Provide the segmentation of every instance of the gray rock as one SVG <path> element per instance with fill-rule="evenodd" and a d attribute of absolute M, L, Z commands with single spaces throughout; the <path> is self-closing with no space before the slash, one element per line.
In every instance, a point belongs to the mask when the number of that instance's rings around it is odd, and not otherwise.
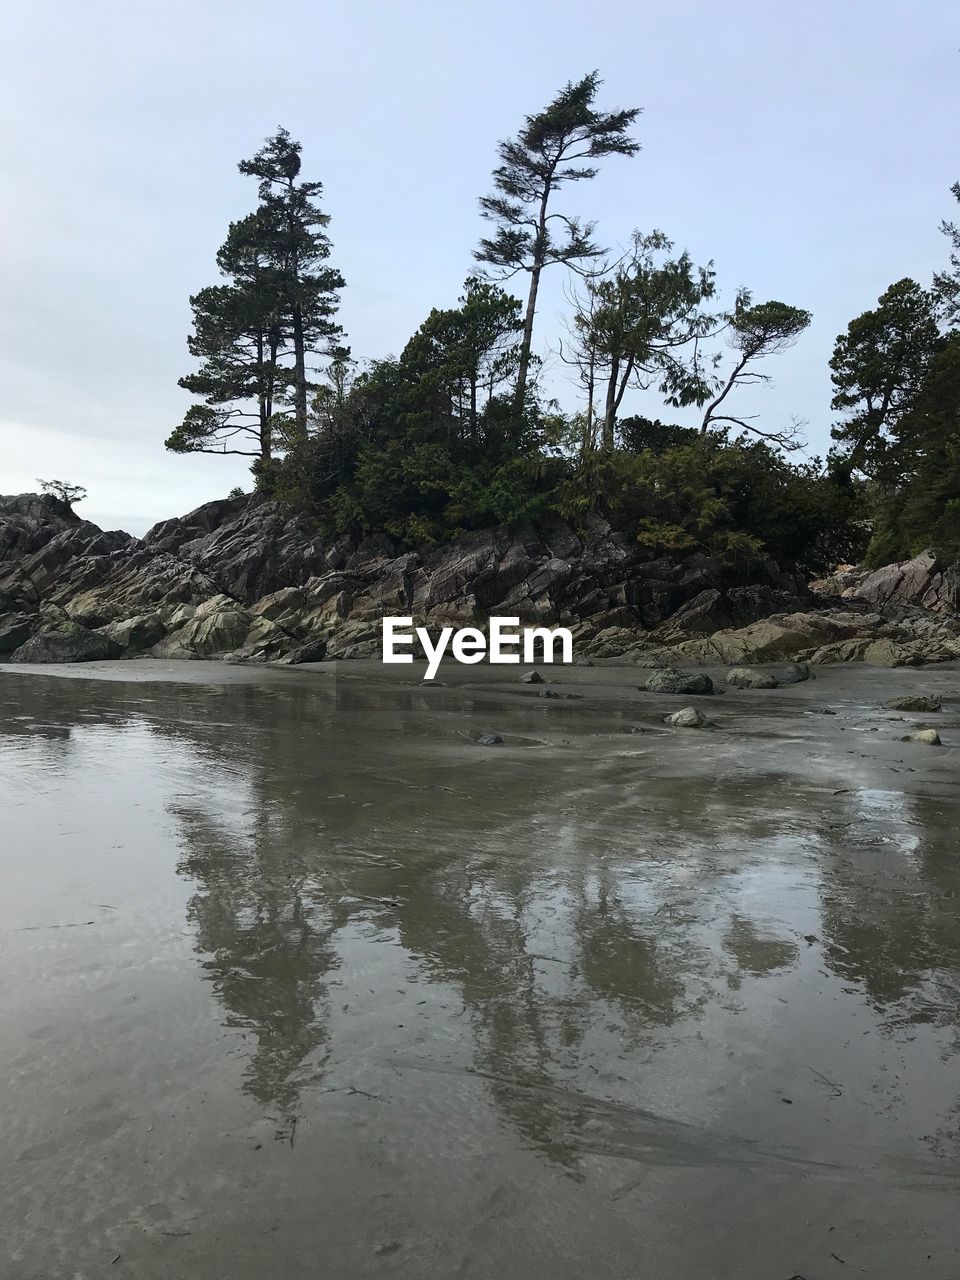
<path fill-rule="evenodd" d="M 560 697 L 560 695 L 554 691 L 549 689 L 544 689 L 538 693 L 538 698 L 549 699 L 556 699 Z"/>
<path fill-rule="evenodd" d="M 733 667 L 726 676 L 727 683 L 737 688 L 746 689 L 773 689 L 778 687 L 778 680 L 769 673 L 751 670 L 743 667 Z"/>
<path fill-rule="evenodd" d="M 529 684 L 544 684 L 543 677 L 535 670 L 524 673 L 519 678 L 519 682 Z"/>
<path fill-rule="evenodd" d="M 300 646 L 278 660 L 285 665 L 293 665 L 307 663 L 322 662 L 326 655 L 326 642 L 322 639 L 316 639 Z"/>
<path fill-rule="evenodd" d="M 21 663 L 70 663 L 120 658 L 123 652 L 119 644 L 103 635 L 93 632 L 73 621 L 45 625 L 11 655 L 11 661 Z"/>
<path fill-rule="evenodd" d="M 518 615 L 523 625 L 570 625 L 580 666 L 617 657 L 652 669 L 744 663 L 861 661 L 893 666 L 960 659 L 960 569 L 925 554 L 874 581 L 859 569 L 828 585 L 819 608 L 765 555 L 736 570 L 699 551 L 654 557 L 592 516 L 577 535 L 563 522 L 471 532 L 421 554 L 380 535 L 330 541 L 306 518 L 292 516 L 262 494 L 216 501 L 156 526 L 142 539 L 100 530 L 52 498 L 24 495 L 0 499 L 0 616 L 65 618 L 120 642 L 127 655 L 141 651 L 158 617 L 166 633 L 154 651 L 165 657 L 214 657 L 259 662 L 285 661 L 319 636 L 325 637 L 328 657 L 378 657 L 383 616 L 409 613 L 434 632 L 443 625 L 477 625 L 491 615 Z M 672 693 L 707 693 L 702 672 L 678 671 Z M 7 639 L 8 652 L 28 642 L 22 631 Z M 848 592 L 865 584 L 871 603 Z"/>
<path fill-rule="evenodd" d="M 0 619 L 0 654 L 6 654 L 11 653 L 28 641 L 32 635 L 36 624 L 35 619 L 23 614 L 13 614 Z"/>
<path fill-rule="evenodd" d="M 645 691 L 659 693 L 708 695 L 713 693 L 713 682 L 709 676 L 701 672 L 685 672 L 672 668 L 661 668 L 651 672 L 644 687 Z"/>
<path fill-rule="evenodd" d="M 902 737 L 900 741 L 907 742 L 912 742 L 933 745 L 942 745 L 938 730 L 931 728 L 924 728 L 916 731 Z"/>
<path fill-rule="evenodd" d="M 935 697 L 915 696 L 906 696 L 888 701 L 884 705 L 884 709 L 920 713 L 931 713 L 940 712 L 942 708 L 941 700 Z"/>
<path fill-rule="evenodd" d="M 121 622 L 113 622 L 104 627 L 100 633 L 116 643 L 126 652 L 141 652 L 160 642 L 165 634 L 165 627 L 157 613 L 136 616 Z"/>
<path fill-rule="evenodd" d="M 504 739 L 499 735 L 491 733 L 480 735 L 476 740 L 477 744 L 483 746 L 490 746 L 501 745 Z"/>
<path fill-rule="evenodd" d="M 783 670 L 779 672 L 776 678 L 779 685 L 788 685 L 806 681 L 814 677 L 807 663 L 790 663 Z"/>
<path fill-rule="evenodd" d="M 693 707 L 686 707 L 665 717 L 664 722 L 674 727 L 681 728 L 705 728 L 710 726 L 711 722 L 699 711 Z"/>

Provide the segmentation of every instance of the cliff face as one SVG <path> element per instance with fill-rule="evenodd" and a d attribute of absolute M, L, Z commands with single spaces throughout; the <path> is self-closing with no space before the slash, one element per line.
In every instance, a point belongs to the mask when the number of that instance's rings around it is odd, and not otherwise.
<path fill-rule="evenodd" d="M 924 661 L 960 657 L 960 626 L 949 618 L 944 571 L 932 561 L 927 573 L 926 598 L 938 573 L 937 609 L 902 607 L 893 590 L 882 604 L 821 585 L 821 608 L 767 557 L 737 573 L 702 555 L 655 558 L 628 544 L 599 520 L 581 537 L 563 524 L 511 533 L 501 529 L 475 533 L 423 555 L 400 550 L 385 539 L 326 543 L 305 520 L 287 517 L 272 503 L 256 496 L 222 500 L 157 525 L 142 539 L 97 529 L 51 497 L 0 498 L 0 656 L 6 661 L 59 661 L 122 656 L 223 657 L 239 661 L 303 661 L 379 654 L 382 616 L 411 615 L 419 625 L 480 624 L 492 614 L 571 627 L 579 654 L 639 661 L 759 661 L 801 655 L 820 660 L 868 656 L 869 644 L 884 644 L 883 661 Z M 914 599 L 921 588 L 916 569 L 902 574 Z"/>

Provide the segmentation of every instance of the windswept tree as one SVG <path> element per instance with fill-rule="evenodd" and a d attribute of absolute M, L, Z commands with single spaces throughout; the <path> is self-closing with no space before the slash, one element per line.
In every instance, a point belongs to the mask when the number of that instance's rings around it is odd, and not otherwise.
<path fill-rule="evenodd" d="M 43 494 L 50 495 L 71 508 L 74 503 L 84 500 L 87 496 L 87 491 L 85 487 L 56 479 L 48 480 L 38 479 L 37 481 Z"/>
<path fill-rule="evenodd" d="M 516 138 L 499 143 L 500 165 L 493 171 L 493 193 L 480 199 L 481 215 L 496 226 L 495 234 L 481 240 L 475 257 L 505 279 L 525 271 L 530 278 L 516 380 L 515 403 L 521 409 L 525 403 L 540 277 L 545 267 L 561 263 L 578 269 L 604 252 L 593 240 L 595 224 L 555 210 L 550 201 L 565 184 L 594 178 L 599 170 L 593 162 L 609 155 L 633 156 L 641 145 L 627 134 L 640 108 L 602 112 L 593 107 L 601 82 L 596 70 L 576 83 L 569 83 L 543 111 L 527 117 Z"/>
<path fill-rule="evenodd" d="M 594 422 L 593 394 L 596 387 L 603 387 L 601 446 L 608 451 L 613 449 L 616 422 L 624 396 L 630 386 L 645 390 L 655 385 L 676 402 L 691 403 L 705 386 L 697 343 L 717 326 L 715 318 L 700 308 L 715 293 L 713 266 L 695 267 L 686 251 L 673 260 L 668 256 L 674 245 L 661 231 L 645 235 L 635 231 L 629 252 L 607 273 L 586 277 L 585 290 L 577 299 L 572 328 L 572 358 L 581 370 L 581 380 L 588 390 L 587 424 Z"/>
<path fill-rule="evenodd" d="M 726 316 L 725 341 L 734 354 L 734 363 L 728 374 L 714 377 L 712 389 L 713 398 L 706 405 L 700 428 L 700 436 L 705 436 L 713 425 L 727 428 L 734 426 L 785 448 L 799 448 L 797 424 L 784 430 L 769 432 L 757 426 L 754 418 L 730 413 L 727 401 L 737 388 L 770 383 L 771 375 L 756 367 L 759 362 L 792 346 L 811 322 L 811 313 L 776 300 L 752 305 L 749 292 L 741 289 L 733 313 Z M 695 402 L 682 387 L 679 398 L 670 401 L 677 405 Z M 698 402 L 703 405 L 707 398 L 705 394 Z"/>
<path fill-rule="evenodd" d="M 179 385 L 199 398 L 165 443 L 171 451 L 239 454 L 269 464 L 276 446 L 307 432 L 308 357 L 333 357 L 343 332 L 333 319 L 343 281 L 338 271 L 325 265 L 331 247 L 323 229 L 330 219 L 316 204 L 322 184 L 298 181 L 301 148 L 281 129 L 252 160 L 240 163 L 241 172 L 258 177 L 260 203 L 255 212 L 232 224 L 216 259 L 226 283 L 203 289 L 189 299 L 194 321 L 187 348 L 200 363 L 198 369 L 180 379 Z"/>
<path fill-rule="evenodd" d="M 880 478 L 891 439 L 903 414 L 910 408 L 940 341 L 935 296 L 911 279 L 906 278 L 890 286 L 879 299 L 877 307 L 852 320 L 845 333 L 838 337 L 830 364 L 834 393 L 831 406 L 846 415 L 832 430 L 847 468 Z"/>

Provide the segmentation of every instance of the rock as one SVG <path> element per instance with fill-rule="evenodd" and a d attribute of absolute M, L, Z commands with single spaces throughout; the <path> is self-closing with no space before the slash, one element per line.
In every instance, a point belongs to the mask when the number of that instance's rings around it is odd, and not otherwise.
<path fill-rule="evenodd" d="M 831 708 L 815 707 L 806 708 L 806 714 L 830 716 L 836 716 L 837 712 Z"/>
<path fill-rule="evenodd" d="M 809 666 L 804 663 L 789 663 L 777 676 L 777 682 L 781 685 L 788 685 L 806 681 L 813 678 Z"/>
<path fill-rule="evenodd" d="M 916 731 L 902 737 L 900 740 L 904 742 L 913 742 L 931 745 L 942 745 L 938 730 L 931 728 L 924 728 Z"/>
<path fill-rule="evenodd" d="M 481 735 L 476 739 L 477 745 L 486 746 L 502 745 L 504 739 L 499 735 L 491 733 Z"/>
<path fill-rule="evenodd" d="M 17 613 L 0 618 L 0 655 L 13 652 L 29 640 L 33 633 L 36 625 L 35 619 L 27 615 Z"/>
<path fill-rule="evenodd" d="M 196 611 L 195 615 L 178 630 L 169 634 L 157 649 L 158 655 L 167 657 L 170 652 L 180 649 L 189 651 L 205 658 L 234 651 L 242 648 L 250 629 L 252 620 L 249 614 L 221 595 L 206 602 Z"/>
<path fill-rule="evenodd" d="M 315 663 L 322 662 L 326 655 L 326 642 L 322 639 L 316 639 L 300 646 L 278 660 L 282 663 L 288 665 L 295 665 L 305 663 Z"/>
<path fill-rule="evenodd" d="M 529 684 L 544 684 L 543 677 L 535 670 L 524 673 L 519 678 L 519 682 Z"/>
<path fill-rule="evenodd" d="M 289 514 L 264 495 L 247 495 L 206 504 L 180 518 L 164 521 L 139 540 L 121 532 L 103 532 L 51 497 L 21 495 L 0 499 L 0 619 L 0 642 L 11 653 L 29 641 L 24 619 L 70 620 L 119 643 L 126 655 L 147 652 L 178 658 L 215 657 L 254 662 L 300 660 L 303 646 L 325 643 L 327 657 L 379 657 L 381 619 L 388 614 L 409 615 L 433 632 L 443 625 L 480 625 L 491 615 L 519 616 L 522 625 L 565 625 L 574 635 L 578 666 L 615 658 L 656 670 L 702 664 L 861 661 L 882 665 L 917 665 L 960 658 L 960 567 L 942 563 L 931 552 L 872 574 L 845 565 L 820 585 L 819 596 L 802 596 L 793 578 L 760 553 L 733 567 L 696 550 L 654 556 L 591 515 L 578 533 L 560 521 L 471 532 L 421 554 L 382 534 L 327 541 L 312 521 Z M 702 691 L 700 684 L 684 683 L 677 692 Z M 698 674 L 680 671 L 682 681 L 699 680 Z"/>
<path fill-rule="evenodd" d="M 544 689 L 537 694 L 538 698 L 551 699 L 557 699 L 560 695 L 549 689 Z"/>
<path fill-rule="evenodd" d="M 907 696 L 891 700 L 883 704 L 885 709 L 921 713 L 928 713 L 941 712 L 942 704 L 940 698 L 920 696 Z"/>
<path fill-rule="evenodd" d="M 139 615 L 121 622 L 111 622 L 101 629 L 100 633 L 116 643 L 125 653 L 141 652 L 160 642 L 165 634 L 165 628 L 158 614 L 152 613 L 144 615 Z"/>
<path fill-rule="evenodd" d="M 726 679 L 727 683 L 739 688 L 760 689 L 773 689 L 778 687 L 778 680 L 773 676 L 764 672 L 755 671 L 742 667 L 735 667 L 728 672 Z"/>
<path fill-rule="evenodd" d="M 915 645 L 905 645 L 889 639 L 881 639 L 867 644 L 862 653 L 862 660 L 869 665 L 888 667 L 911 666 L 923 665 L 927 659 L 923 649 Z"/>
<path fill-rule="evenodd" d="M 836 640 L 847 638 L 856 633 L 857 623 L 811 613 L 800 613 L 773 617 L 738 629 L 721 631 L 708 638 L 683 642 L 677 646 L 679 653 L 693 661 L 726 665 L 747 662 L 753 663 L 795 659 L 801 651 Z"/>
<path fill-rule="evenodd" d="M 664 722 L 674 727 L 681 728 L 707 728 L 712 724 L 703 714 L 693 707 L 686 707 L 665 717 Z"/>
<path fill-rule="evenodd" d="M 66 621 L 42 626 L 36 633 L 12 654 L 10 661 L 21 663 L 69 663 L 113 659 L 121 657 L 123 652 L 119 644 L 108 637 L 89 630 L 74 622 Z"/>
<path fill-rule="evenodd" d="M 713 682 L 707 674 L 698 672 L 683 672 L 673 668 L 660 668 L 651 672 L 641 691 L 659 693 L 708 695 L 713 693 Z"/>

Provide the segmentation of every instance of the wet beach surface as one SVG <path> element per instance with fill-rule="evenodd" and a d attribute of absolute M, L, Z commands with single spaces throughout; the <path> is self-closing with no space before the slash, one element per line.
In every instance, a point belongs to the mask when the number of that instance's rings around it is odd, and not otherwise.
<path fill-rule="evenodd" d="M 419 671 L 356 662 L 286 670 L 142 661 L 29 671 L 0 666 L 0 1128 L 0 1275 L 16 1280 L 284 1278 L 777 1280 L 960 1276 L 960 669 L 823 668 L 809 684 L 699 698 L 638 693 L 642 668 L 557 670 L 553 700 L 516 681 L 516 669 L 444 666 L 437 686 L 419 685 Z M 717 722 L 713 731 L 666 730 L 657 717 L 692 703 Z M 917 692 L 944 696 L 939 715 L 883 712 L 884 700 Z M 941 730 L 943 748 L 900 742 L 902 734 L 929 724 Z"/>

